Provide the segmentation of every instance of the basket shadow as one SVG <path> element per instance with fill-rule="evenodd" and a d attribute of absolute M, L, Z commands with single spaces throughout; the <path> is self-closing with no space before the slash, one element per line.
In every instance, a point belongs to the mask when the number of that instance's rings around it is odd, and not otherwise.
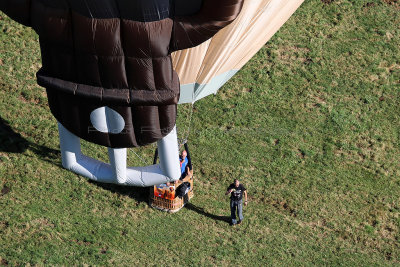
<path fill-rule="evenodd" d="M 214 220 L 223 222 L 230 223 L 231 217 L 229 216 L 221 216 L 209 213 L 203 210 L 205 209 L 194 205 L 191 203 L 187 203 L 185 206 L 185 208 L 195 212 L 199 214 L 207 217 Z"/>

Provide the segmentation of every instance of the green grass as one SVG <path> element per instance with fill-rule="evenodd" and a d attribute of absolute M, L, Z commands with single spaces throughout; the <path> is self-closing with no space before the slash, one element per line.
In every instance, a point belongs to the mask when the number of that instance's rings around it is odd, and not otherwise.
<path fill-rule="evenodd" d="M 35 73 L 41 65 L 36 33 L 19 25 L 0 15 L 0 264 L 19 265 L 31 264 L 46 265 L 216 265 L 220 266 L 243 265 L 255 266 L 286 265 L 398 266 L 400 262 L 400 50 L 400 6 L 397 0 L 308 0 L 273 38 L 215 97 L 211 96 L 196 103 L 190 140 L 195 168 L 195 196 L 191 205 L 176 214 L 168 214 L 151 209 L 147 204 L 147 189 L 96 184 L 61 168 L 56 121 L 49 112 L 45 91 L 35 84 Z M 245 221 L 240 227 L 232 228 L 223 220 L 229 215 L 228 200 L 223 194 L 227 186 L 237 176 L 249 189 L 249 206 L 245 208 Z M 84 142 L 84 151 L 91 156 L 106 160 L 105 149 Z M 150 163 L 154 147 L 136 149 Z M 181 107 L 180 126 L 186 121 L 187 107 Z M 130 150 L 129 159 L 131 165 L 142 164 Z"/>

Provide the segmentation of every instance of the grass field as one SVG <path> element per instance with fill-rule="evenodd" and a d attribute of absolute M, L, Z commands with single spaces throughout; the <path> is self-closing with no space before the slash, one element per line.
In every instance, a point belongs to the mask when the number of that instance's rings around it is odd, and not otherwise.
<path fill-rule="evenodd" d="M 41 65 L 36 33 L 11 21 L 4 14 L 0 15 L 0 265 L 99 265 L 164 266 L 187 265 L 250 266 L 283 265 L 400 266 L 400 254 L 400 1 L 393 0 L 306 0 L 297 12 L 262 50 L 214 97 L 208 97 L 195 104 L 190 143 L 195 171 L 195 198 L 186 208 L 175 214 L 168 214 L 150 208 L 147 203 L 148 189 L 96 184 L 63 169 L 61 165 L 56 122 L 49 111 L 45 91 L 36 84 L 34 75 Z M 240 227 L 230 227 L 226 220 L 229 213 L 229 200 L 224 194 L 227 185 L 238 176 L 248 189 L 250 203 L 244 210 L 245 220 Z M 106 149 L 84 143 L 84 152 L 106 161 Z M 154 146 L 135 150 L 150 163 Z M 187 107 L 180 107 L 179 124 L 185 125 Z M 129 164 L 138 165 L 143 163 L 130 150 Z"/>

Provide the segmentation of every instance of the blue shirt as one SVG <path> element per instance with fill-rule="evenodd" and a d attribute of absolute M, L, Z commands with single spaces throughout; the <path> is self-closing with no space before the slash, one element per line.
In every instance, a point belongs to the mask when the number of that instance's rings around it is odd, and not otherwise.
<path fill-rule="evenodd" d="M 184 161 L 184 162 L 181 163 L 181 174 L 184 174 L 186 170 L 186 167 L 188 163 L 188 161 L 187 156 Z M 181 158 L 180 160 L 182 160 Z"/>

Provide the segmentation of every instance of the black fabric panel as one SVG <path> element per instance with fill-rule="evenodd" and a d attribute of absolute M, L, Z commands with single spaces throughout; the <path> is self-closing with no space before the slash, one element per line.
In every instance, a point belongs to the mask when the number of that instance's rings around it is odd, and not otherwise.
<path fill-rule="evenodd" d="M 154 80 L 153 63 L 151 58 L 126 58 L 126 69 L 128 80 L 129 85 L 135 89 L 141 89 L 153 91 L 156 89 Z"/>
<path fill-rule="evenodd" d="M 169 88 L 173 88 L 174 75 L 173 74 L 174 72 L 172 68 L 172 63 L 171 58 L 167 57 L 162 57 L 164 58 L 157 58 L 153 59 L 153 71 L 158 74 L 155 78 L 155 82 L 156 88 L 162 88 L 166 89 Z"/>
<path fill-rule="evenodd" d="M 191 15 L 197 13 L 200 9 L 203 0 L 35 0 L 35 2 L 39 2 L 46 6 L 65 10 L 70 8 L 84 16 L 91 18 L 98 18 L 102 19 L 109 18 L 121 18 L 144 22 L 158 21 L 166 18 L 170 18 L 174 15 Z M 9 16 L 15 20 L 25 25 L 29 25 L 29 8 L 31 0 L 2 0 L 0 3 L 0 9 Z"/>
<path fill-rule="evenodd" d="M 39 2 L 43 5 L 47 7 L 55 8 L 56 9 L 60 9 L 64 10 L 69 8 L 68 0 L 31 0 L 35 2 Z"/>
<path fill-rule="evenodd" d="M 145 29 L 148 36 L 149 43 L 147 44 L 149 47 L 151 57 L 154 58 L 165 57 L 169 53 L 168 49 L 171 38 L 171 34 L 173 25 L 173 21 L 169 19 L 165 19 L 165 20 L 154 22 L 145 23 Z"/>
<path fill-rule="evenodd" d="M 107 19 L 110 18 L 120 18 L 144 22 L 158 21 L 170 17 L 170 0 L 68 0 L 72 9 L 77 12 L 86 17 L 93 18 Z"/>
<path fill-rule="evenodd" d="M 162 20 L 166 18 L 171 18 L 175 15 L 181 16 L 184 15 L 192 15 L 200 11 L 203 0 L 39 0 L 47 6 L 66 9 L 69 6 L 75 11 L 86 17 L 93 18 L 107 19 L 108 18 L 120 18 L 143 22 L 149 22 Z M 17 0 L 8 0 L 11 1 L 19 1 Z"/>
<path fill-rule="evenodd" d="M 151 57 L 149 42 L 150 42 L 149 35 L 144 24 L 138 22 L 127 20 L 123 20 L 121 30 L 121 37 L 123 41 L 123 49 L 126 57 L 130 57 L 143 58 L 147 58 Z"/>
<path fill-rule="evenodd" d="M 174 0 L 173 3 L 174 1 L 175 14 L 173 15 L 180 16 L 184 16 L 193 15 L 199 12 L 201 8 L 203 1 L 204 0 Z"/>
<path fill-rule="evenodd" d="M 37 74 L 38 84 L 46 88 L 51 112 L 67 129 L 85 140 L 109 147 L 129 147 L 145 145 L 156 141 L 168 134 L 175 125 L 177 107 L 180 91 L 179 79 L 172 66 L 171 51 L 195 46 L 211 37 L 219 30 L 234 20 L 240 11 L 243 0 L 62 0 L 0 0 L 0 9 L 19 22 L 31 25 L 39 35 L 43 66 Z M 118 135 L 102 133 L 91 127 L 90 114 L 94 109 L 108 105 L 121 114 L 127 124 L 124 131 Z"/>
<path fill-rule="evenodd" d="M 83 84 L 85 83 L 89 85 L 94 86 L 100 87 L 102 86 L 101 81 L 99 70 L 98 56 L 94 54 L 90 54 L 86 53 L 76 52 L 75 55 L 76 69 L 78 81 L 78 83 Z"/>
<path fill-rule="evenodd" d="M 40 70 L 37 74 L 37 78 L 38 84 L 46 88 L 55 92 L 66 93 L 79 97 L 83 97 L 88 100 L 98 101 L 105 105 L 114 105 L 118 104 L 123 106 L 146 105 L 144 106 L 177 104 L 179 97 L 179 81 L 175 72 L 173 76 L 173 84 L 177 85 L 175 89 L 171 90 L 152 90 L 120 89 L 106 89 L 102 87 L 92 86 L 85 84 L 80 84 L 67 81 L 47 76 L 42 73 Z"/>
<path fill-rule="evenodd" d="M 134 130 L 135 127 L 140 127 L 139 125 L 135 125 L 133 122 L 132 117 L 132 108 L 128 107 L 115 106 L 111 106 L 109 107 L 116 111 L 124 118 L 125 122 L 125 127 L 123 131 L 119 134 L 110 134 L 109 137 L 110 143 L 110 147 L 124 147 L 125 143 L 131 144 L 131 146 L 135 147 L 139 146 L 139 145 L 136 140 L 136 136 Z M 120 137 L 123 136 L 123 138 Z"/>
<path fill-rule="evenodd" d="M 177 105 L 155 106 L 134 106 L 130 107 L 116 106 L 109 107 L 118 112 L 125 120 L 125 127 L 121 133 L 117 134 L 110 134 L 97 131 L 92 125 L 90 121 L 90 115 L 92 111 L 103 106 L 101 103 L 59 92 L 55 92 L 51 90 L 47 90 L 48 99 L 51 112 L 60 123 L 71 132 L 83 139 L 100 145 L 115 148 L 134 147 L 147 145 L 155 142 L 167 135 L 173 128 L 176 122 L 176 113 Z"/>
<path fill-rule="evenodd" d="M 131 115 L 133 115 L 133 123 L 141 126 L 136 128 L 136 136 L 139 143 L 151 143 L 151 140 L 158 140 L 165 136 L 161 134 L 160 123 L 159 119 L 158 106 L 141 106 L 139 107 L 134 107 L 134 111 L 137 111 Z M 146 116 L 141 115 L 146 113 Z"/>
<path fill-rule="evenodd" d="M 0 10 L 6 14 L 11 18 L 16 21 L 26 26 L 30 26 L 31 22 L 30 9 L 31 11 L 30 5 L 31 7 L 31 0 L 1 0 L 0 3 Z"/>
<path fill-rule="evenodd" d="M 95 53 L 100 56 L 119 56 L 124 55 L 122 48 L 121 42 L 120 23 L 120 19 L 112 19 L 102 20 L 96 19 L 98 20 L 92 20 L 95 24 L 94 31 L 91 35 L 94 43 Z"/>
<path fill-rule="evenodd" d="M 118 7 L 115 0 L 67 0 L 70 6 L 74 11 L 79 13 L 84 16 L 90 18 L 114 18 L 119 17 Z M 50 0 L 53 1 L 58 1 L 56 0 Z"/>
<path fill-rule="evenodd" d="M 118 5 L 120 12 L 121 18 L 126 19 L 143 22 L 149 22 L 162 20 L 170 17 L 171 11 L 171 5 L 170 0 L 134 0 L 136 1 L 128 0 L 117 0 Z"/>
<path fill-rule="evenodd" d="M 172 36 L 170 48 L 171 52 L 189 48 L 196 46 L 211 38 L 220 30 L 228 25 L 233 21 L 234 21 L 239 14 L 243 6 L 244 0 L 221 0 L 217 1 L 213 0 L 204 0 L 200 11 L 194 15 L 186 16 L 176 16 L 173 18 L 174 22 L 174 30 Z"/>
<path fill-rule="evenodd" d="M 172 130 L 175 123 L 176 118 L 171 116 L 174 114 L 177 115 L 177 106 L 169 105 L 164 105 L 158 107 L 160 126 L 160 130 L 162 135 L 166 135 Z"/>
<path fill-rule="evenodd" d="M 122 56 L 106 57 L 98 56 L 99 72 L 102 86 L 106 88 L 128 88 L 128 84 L 126 75 L 125 70 L 125 58 Z"/>
<path fill-rule="evenodd" d="M 94 55 L 96 54 L 95 40 L 95 36 L 97 21 L 93 19 L 86 17 L 82 16 L 75 12 L 71 12 L 72 16 L 71 18 L 72 22 L 72 30 L 73 34 L 74 46 L 75 50 L 80 53 L 84 53 Z"/>

